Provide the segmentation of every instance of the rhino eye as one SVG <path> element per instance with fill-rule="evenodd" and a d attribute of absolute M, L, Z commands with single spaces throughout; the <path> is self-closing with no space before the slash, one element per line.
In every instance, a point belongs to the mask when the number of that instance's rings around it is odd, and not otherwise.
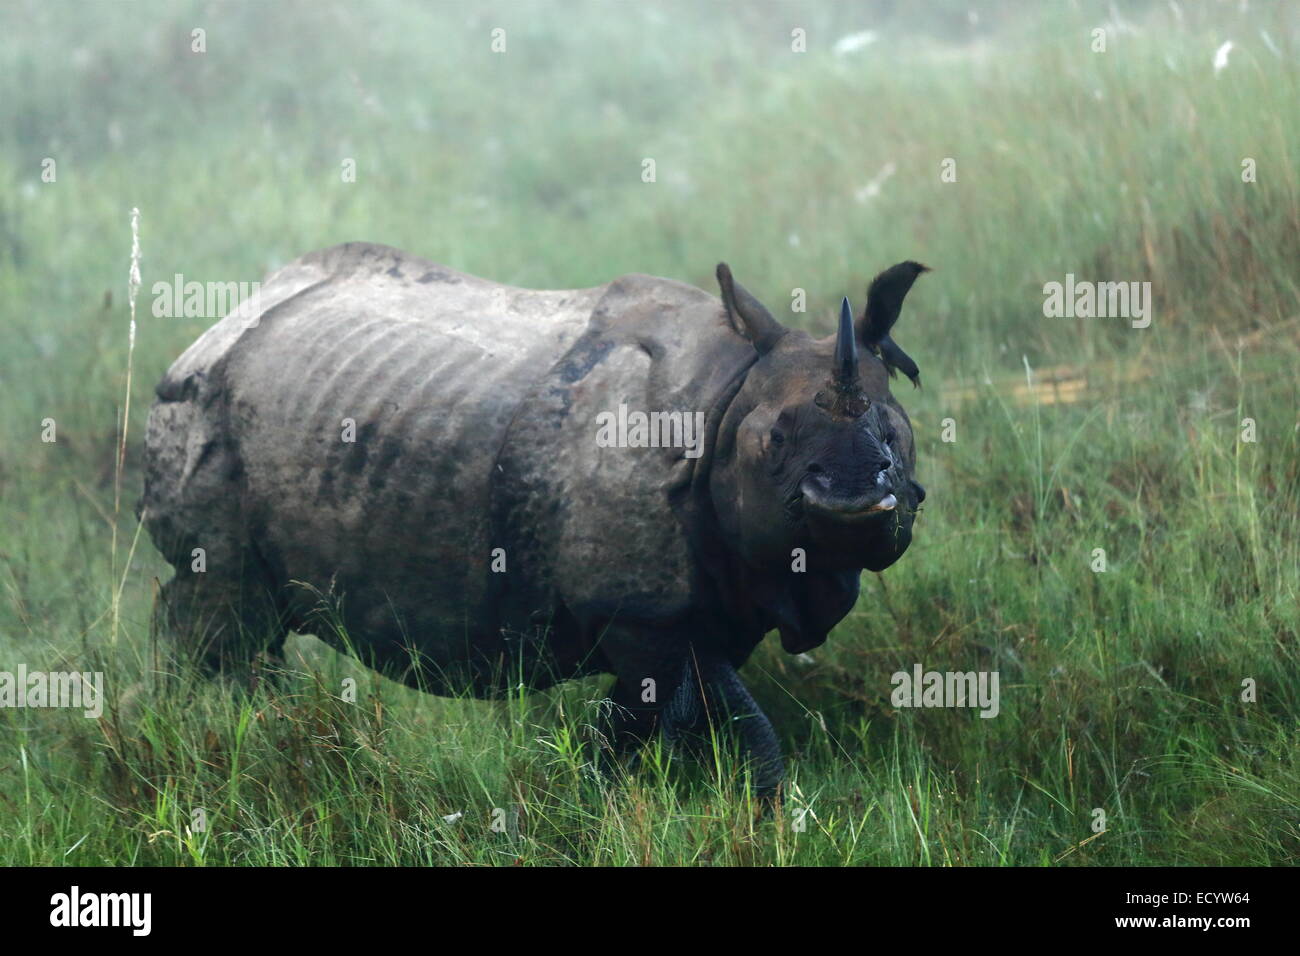
<path fill-rule="evenodd" d="M 785 440 L 784 434 L 778 428 L 772 428 L 770 434 L 770 439 L 773 444 L 778 446 L 783 444 Z"/>

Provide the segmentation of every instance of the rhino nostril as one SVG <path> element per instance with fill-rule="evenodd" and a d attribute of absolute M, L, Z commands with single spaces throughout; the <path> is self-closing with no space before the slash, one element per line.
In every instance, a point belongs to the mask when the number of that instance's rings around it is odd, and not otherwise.
<path fill-rule="evenodd" d="M 823 471 L 822 467 L 817 463 L 813 463 L 808 466 L 807 470 L 809 475 L 817 474 L 821 474 Z"/>

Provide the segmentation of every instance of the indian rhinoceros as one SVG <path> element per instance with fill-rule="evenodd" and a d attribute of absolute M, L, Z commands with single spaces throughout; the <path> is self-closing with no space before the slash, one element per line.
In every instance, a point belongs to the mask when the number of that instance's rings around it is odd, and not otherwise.
<path fill-rule="evenodd" d="M 209 667 L 218 668 L 278 650 L 289 629 L 314 633 L 400 680 L 433 693 L 490 696 L 601 672 L 615 675 L 601 741 L 615 754 L 659 731 L 671 741 L 708 727 L 713 714 L 732 717 L 757 790 L 771 794 L 784 773 L 776 734 L 735 673 L 767 633 L 777 629 L 785 651 L 797 654 L 818 646 L 855 603 L 862 569 L 886 569 L 906 551 L 923 489 L 913 480 L 914 446 L 908 418 L 887 387 L 896 367 L 917 382 L 916 366 L 889 336 L 905 296 L 924 266 L 904 261 L 875 278 L 856 324 L 845 299 L 837 333 L 822 339 L 783 326 L 720 265 L 720 299 L 677 281 L 635 274 L 583 290 L 533 291 L 488 282 L 381 245 L 350 243 L 307 255 L 271 275 L 254 306 L 237 309 L 202 335 L 165 373 L 148 419 L 144 494 L 136 511 L 176 574 L 162 589 L 158 622 Z"/>

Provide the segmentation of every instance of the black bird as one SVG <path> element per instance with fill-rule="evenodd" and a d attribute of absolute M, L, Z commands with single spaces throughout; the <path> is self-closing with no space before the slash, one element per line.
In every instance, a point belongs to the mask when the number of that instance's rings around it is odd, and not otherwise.
<path fill-rule="evenodd" d="M 920 384 L 919 366 L 890 338 L 890 331 L 897 320 L 905 297 L 916 279 L 923 272 L 930 271 L 928 266 L 909 260 L 896 265 L 878 275 L 869 286 L 865 310 L 859 321 L 859 338 L 881 358 L 892 378 L 900 369 L 918 388 Z"/>

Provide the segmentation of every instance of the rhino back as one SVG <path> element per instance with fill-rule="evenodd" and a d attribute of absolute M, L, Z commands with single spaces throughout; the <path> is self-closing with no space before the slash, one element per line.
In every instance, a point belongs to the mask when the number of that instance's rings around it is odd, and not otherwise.
<path fill-rule="evenodd" d="M 516 289 L 467 276 L 387 247 L 353 243 L 309 255 L 276 274 L 266 284 L 260 316 L 231 316 L 182 357 L 159 390 L 185 394 L 184 382 L 197 374 L 215 397 L 209 417 L 220 414 L 239 463 L 244 531 L 280 587 L 298 581 L 311 587 L 290 587 L 295 618 L 307 617 L 321 594 L 337 597 L 352 638 L 382 656 L 404 654 L 408 641 L 437 661 L 456 661 L 474 649 L 481 654 L 499 629 L 484 598 L 491 553 L 488 506 L 491 475 L 505 432 L 523 396 L 581 334 L 601 290 L 533 291 Z"/>

